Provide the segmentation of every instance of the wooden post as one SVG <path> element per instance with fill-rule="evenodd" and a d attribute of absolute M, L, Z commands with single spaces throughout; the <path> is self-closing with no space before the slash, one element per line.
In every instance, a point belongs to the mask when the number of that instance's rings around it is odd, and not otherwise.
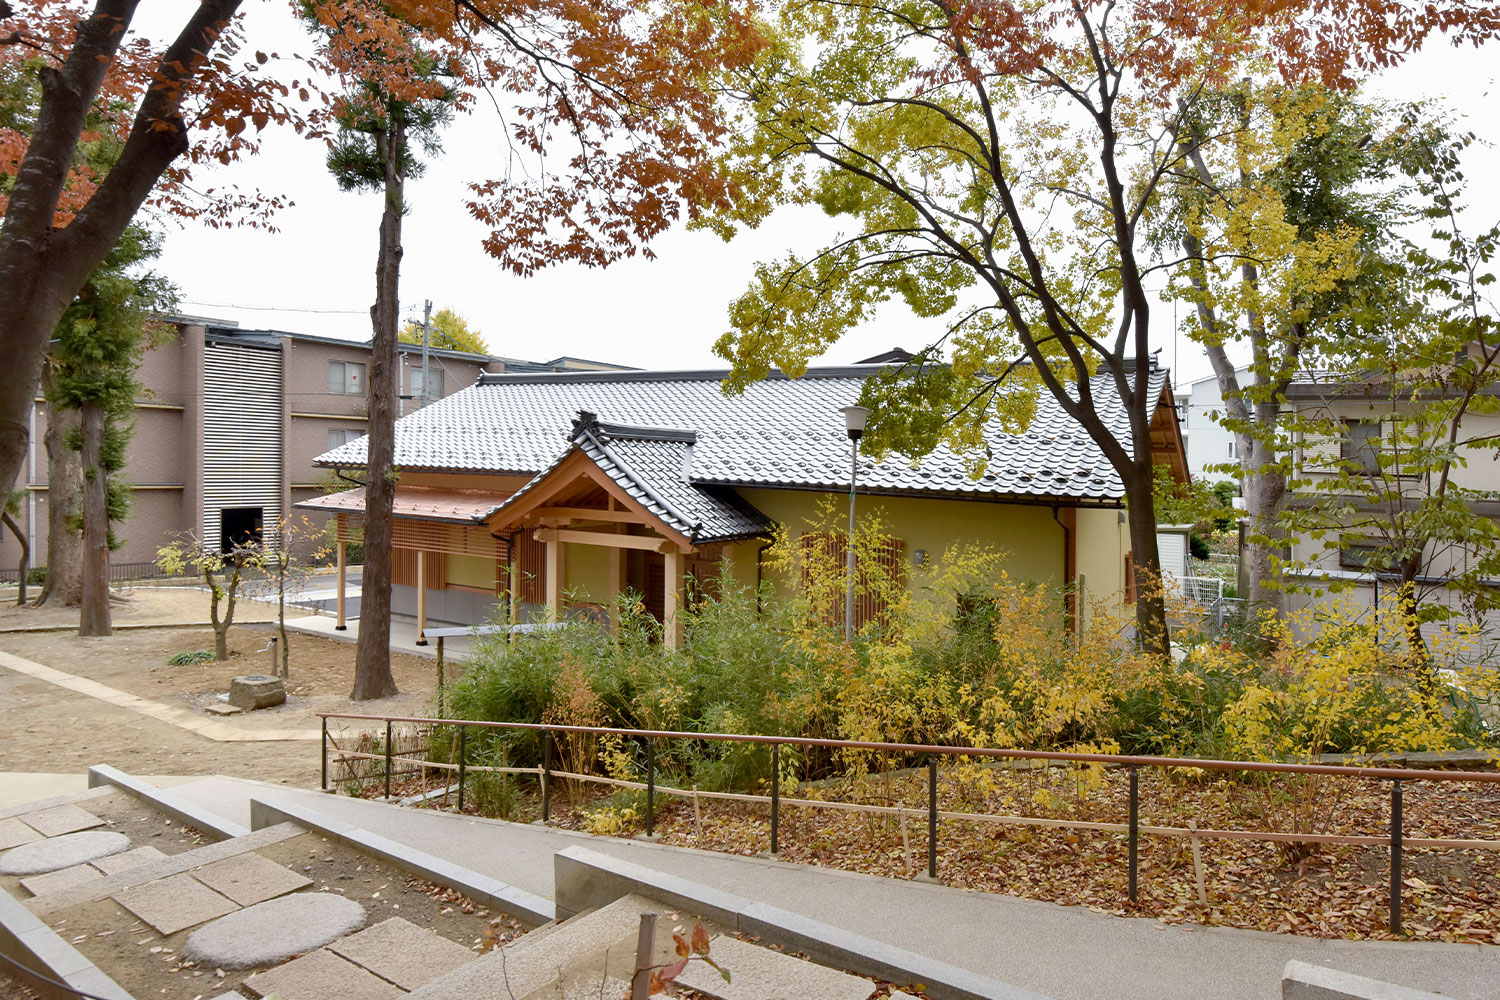
<path fill-rule="evenodd" d="M 437 683 L 438 717 L 442 718 L 445 712 L 444 699 L 444 637 L 440 634 L 437 639 L 437 664 Z"/>
<path fill-rule="evenodd" d="M 673 650 L 679 649 L 681 642 L 681 625 L 680 618 L 683 569 L 683 554 L 679 548 L 672 546 L 665 554 L 664 593 L 663 611 L 664 641 L 666 648 Z"/>
<path fill-rule="evenodd" d="M 550 539 L 545 542 L 545 573 L 546 617 L 549 622 L 561 621 L 561 606 L 562 542 Z"/>
<path fill-rule="evenodd" d="M 337 543 L 337 586 L 336 619 L 335 629 L 342 631 L 347 629 L 346 618 L 346 573 L 347 567 L 346 542 L 341 537 Z M 338 525 L 342 529 L 343 525 Z"/>
<path fill-rule="evenodd" d="M 427 596 L 425 552 L 419 549 L 416 553 L 417 622 L 418 632 L 416 645 L 421 646 L 428 645 L 424 635 L 427 613 Z"/>
<path fill-rule="evenodd" d="M 622 548 L 611 548 L 609 552 L 610 564 L 609 592 L 611 601 L 610 624 L 612 635 L 619 635 L 620 598 L 626 588 L 626 551 Z M 608 499 L 608 509 L 612 511 L 617 510 L 617 501 L 612 494 Z M 618 530 L 623 532 L 627 526 L 619 525 Z"/>

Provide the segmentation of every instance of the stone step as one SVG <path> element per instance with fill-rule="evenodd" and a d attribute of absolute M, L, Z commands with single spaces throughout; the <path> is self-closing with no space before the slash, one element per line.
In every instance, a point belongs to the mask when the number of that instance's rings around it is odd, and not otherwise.
<path fill-rule="evenodd" d="M 542 934 L 531 933 L 409 993 L 410 1000 L 490 1000 L 496 997 L 530 1000 L 561 995 L 598 996 L 601 982 L 610 984 L 604 995 L 618 995 L 633 971 L 641 912 L 661 913 L 655 961 L 662 963 L 671 960 L 671 921 L 664 906 L 642 897 L 627 895 L 605 907 L 570 918 Z"/>
<path fill-rule="evenodd" d="M 676 981 L 715 1000 L 867 1000 L 877 987 L 871 980 L 858 977 L 728 936 L 711 939 L 709 956 L 730 975 L 728 982 L 713 966 L 692 960 Z"/>

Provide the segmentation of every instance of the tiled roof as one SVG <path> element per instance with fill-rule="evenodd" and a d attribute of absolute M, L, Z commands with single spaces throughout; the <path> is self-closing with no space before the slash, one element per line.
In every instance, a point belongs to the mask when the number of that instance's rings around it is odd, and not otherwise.
<path fill-rule="evenodd" d="M 393 514 L 404 519 L 428 520 L 461 524 L 478 523 L 484 520 L 501 505 L 492 491 L 397 485 L 393 502 Z M 294 504 L 297 508 L 362 514 L 364 510 L 364 486 L 343 492 L 311 498 Z"/>
<path fill-rule="evenodd" d="M 571 426 L 578 411 L 596 412 L 603 421 L 636 426 L 690 428 L 696 432 L 691 475 L 693 485 L 748 486 L 838 490 L 848 487 L 849 444 L 838 409 L 855 402 L 873 367 L 813 369 L 797 380 L 774 375 L 733 396 L 721 392 L 724 371 L 662 372 L 602 372 L 482 376 L 479 382 L 400 420 L 396 426 L 396 465 L 407 468 L 535 474 L 571 447 Z M 890 454 L 881 461 L 860 457 L 860 492 L 963 496 L 988 499 L 1060 499 L 1114 503 L 1124 498 L 1122 482 L 1096 444 L 1047 392 L 1041 392 L 1032 424 L 1022 434 L 1008 434 L 995 421 L 987 434 L 990 456 L 984 476 L 971 479 L 967 458 L 942 445 L 915 463 L 902 455 Z M 1097 376 L 1091 386 L 1101 416 L 1120 438 L 1129 440 L 1128 418 L 1108 376 Z M 319 465 L 361 466 L 366 458 L 363 437 L 319 457 Z M 1155 399 L 1166 384 L 1166 370 L 1151 368 L 1149 389 Z"/>

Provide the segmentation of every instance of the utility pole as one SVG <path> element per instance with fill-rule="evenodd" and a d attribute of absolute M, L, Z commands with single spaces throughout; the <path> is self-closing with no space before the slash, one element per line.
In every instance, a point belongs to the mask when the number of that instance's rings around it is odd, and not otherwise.
<path fill-rule="evenodd" d="M 429 356 L 430 334 L 430 319 L 432 307 L 432 300 L 426 300 L 424 306 L 422 367 L 423 373 L 423 386 L 421 396 L 421 403 L 424 407 L 431 401 L 430 392 L 430 367 Z"/>

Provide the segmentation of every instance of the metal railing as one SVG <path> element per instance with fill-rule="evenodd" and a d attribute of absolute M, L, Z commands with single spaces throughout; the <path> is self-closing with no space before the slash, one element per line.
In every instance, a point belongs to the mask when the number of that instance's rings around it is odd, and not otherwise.
<path fill-rule="evenodd" d="M 540 783 L 542 821 L 550 821 L 552 782 L 561 778 L 645 790 L 645 833 L 654 834 L 656 793 L 721 800 L 770 804 L 769 849 L 778 855 L 781 796 L 779 760 L 781 746 L 868 751 L 926 759 L 927 787 L 928 878 L 937 879 L 938 819 L 990 822 L 1128 834 L 1128 899 L 1138 902 L 1140 835 L 1187 837 L 1197 839 L 1247 840 L 1351 846 L 1390 846 L 1389 927 L 1393 934 L 1401 934 L 1403 850 L 1410 848 L 1500 851 L 1500 841 L 1405 837 L 1403 829 L 1403 782 L 1500 783 L 1500 773 L 1225 760 L 856 741 L 803 737 L 713 733 L 317 712 L 321 720 L 322 789 L 329 790 L 330 718 L 385 725 L 381 754 L 334 749 L 348 759 L 383 760 L 384 794 L 389 800 L 395 763 L 457 772 L 457 810 L 463 812 L 465 781 L 469 771 L 535 775 Z M 1391 782 L 1389 836 L 1186 828 L 1140 824 L 1139 770 L 1144 767 L 1233 772 L 1332 776 Z M 1047 761 L 1128 767 L 1128 820 L 1126 824 L 1078 820 L 943 811 L 938 808 L 938 761 L 941 757 Z M 661 739 L 768 745 L 771 752 L 770 796 L 669 788 L 656 784 L 655 743 Z M 647 777 L 644 783 L 557 770 L 553 765 L 553 744 L 558 734 L 613 735 L 643 742 Z M 533 732 L 542 735 L 541 765 L 533 768 L 469 764 L 467 757 L 467 731 L 472 728 Z M 414 760 L 393 749 L 395 724 L 457 728 L 456 762 Z M 902 807 L 797 798 L 784 800 L 787 805 L 899 815 L 902 819 L 916 811 Z"/>

